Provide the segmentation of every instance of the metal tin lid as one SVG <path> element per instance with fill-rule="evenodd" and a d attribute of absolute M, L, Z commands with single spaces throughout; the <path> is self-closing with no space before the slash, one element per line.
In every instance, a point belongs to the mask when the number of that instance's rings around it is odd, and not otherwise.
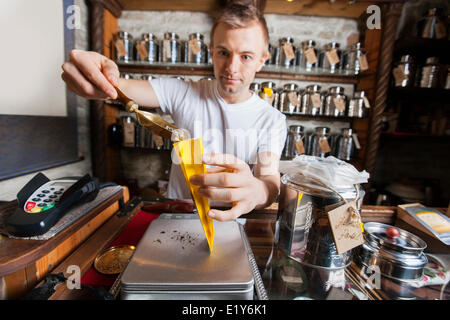
<path fill-rule="evenodd" d="M 352 129 L 350 128 L 342 128 L 341 130 L 341 134 L 344 136 L 350 136 L 354 133 Z"/>
<path fill-rule="evenodd" d="M 118 31 L 118 35 L 117 33 L 118 38 L 123 39 L 131 39 L 134 37 L 131 34 L 125 31 Z"/>
<path fill-rule="evenodd" d="M 276 87 L 276 83 L 274 82 L 263 82 L 261 85 L 262 88 L 274 88 Z"/>
<path fill-rule="evenodd" d="M 332 94 L 342 94 L 340 95 L 344 94 L 344 88 L 339 86 L 334 86 L 329 88 L 329 93 Z"/>
<path fill-rule="evenodd" d="M 179 36 L 175 33 L 171 32 L 167 32 L 165 33 L 164 34 L 164 39 L 167 40 L 178 40 L 179 38 Z"/>
<path fill-rule="evenodd" d="M 437 57 L 428 57 L 426 60 L 426 64 L 438 64 L 439 62 L 439 58 Z"/>
<path fill-rule="evenodd" d="M 328 127 L 316 127 L 315 129 L 315 133 L 323 134 L 327 134 L 330 133 L 330 128 Z"/>
<path fill-rule="evenodd" d="M 301 44 L 303 48 L 315 47 L 316 46 L 316 42 L 313 40 L 305 40 L 307 41 L 302 41 Z"/>
<path fill-rule="evenodd" d="M 157 38 L 154 34 L 150 33 L 144 33 L 141 35 L 141 39 L 144 40 L 148 41 L 153 40 L 151 41 L 157 40 Z"/>
<path fill-rule="evenodd" d="M 297 133 L 303 133 L 304 131 L 304 127 L 300 125 L 291 125 L 289 128 L 290 131 Z"/>
<path fill-rule="evenodd" d="M 328 43 L 323 47 L 327 50 L 332 49 L 336 49 L 340 48 L 340 43 L 336 42 L 333 41 L 333 42 Z"/>
<path fill-rule="evenodd" d="M 321 88 L 321 86 L 319 85 L 308 85 L 310 86 L 306 86 L 306 92 L 320 92 Z"/>
<path fill-rule="evenodd" d="M 413 57 L 410 55 L 403 55 L 400 60 L 400 63 L 412 63 L 413 61 Z"/>
<path fill-rule="evenodd" d="M 290 43 L 292 44 L 294 43 L 294 39 L 291 37 L 284 37 L 279 40 L 280 44 L 286 43 Z"/>
<path fill-rule="evenodd" d="M 357 91 L 355 92 L 354 93 L 354 98 L 364 98 L 362 97 L 366 96 L 365 91 Z"/>
<path fill-rule="evenodd" d="M 298 85 L 293 83 L 287 83 L 289 84 L 285 84 L 283 87 L 284 90 L 290 91 L 294 91 L 298 89 Z"/>
<path fill-rule="evenodd" d="M 351 50 L 358 50 L 363 49 L 362 44 L 359 42 L 352 44 L 350 47 Z"/>
<path fill-rule="evenodd" d="M 193 39 L 197 39 L 203 41 L 204 37 L 202 34 L 198 33 L 193 33 L 189 35 L 189 39 L 191 40 Z"/>
<path fill-rule="evenodd" d="M 257 83 L 251 83 L 249 88 L 250 90 L 258 93 L 261 87 L 261 84 Z"/>
<path fill-rule="evenodd" d="M 423 240 L 411 233 L 396 227 L 390 225 L 374 222 L 370 222 L 363 225 L 366 238 L 369 244 L 373 245 L 374 247 L 381 248 L 383 247 L 389 249 L 405 253 L 413 253 L 420 254 L 427 246 Z"/>

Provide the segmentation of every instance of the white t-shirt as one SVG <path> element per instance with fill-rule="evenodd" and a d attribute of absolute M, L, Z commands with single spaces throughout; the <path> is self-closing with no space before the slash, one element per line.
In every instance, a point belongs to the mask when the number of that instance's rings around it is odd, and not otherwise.
<path fill-rule="evenodd" d="M 187 129 L 190 133 L 192 138 L 202 137 L 204 153 L 211 153 L 232 154 L 250 165 L 256 164 L 257 153 L 272 152 L 281 156 L 287 133 L 285 116 L 255 94 L 242 103 L 228 104 L 219 94 L 216 80 L 201 80 L 197 82 L 191 81 L 187 82 L 173 78 L 160 78 L 149 80 L 156 94 L 162 112 L 171 115 L 177 127 Z M 168 197 L 174 199 L 186 199 L 191 197 L 181 169 L 177 161 L 172 161 L 168 190 Z M 172 153 L 172 159 L 176 159 L 176 155 Z"/>

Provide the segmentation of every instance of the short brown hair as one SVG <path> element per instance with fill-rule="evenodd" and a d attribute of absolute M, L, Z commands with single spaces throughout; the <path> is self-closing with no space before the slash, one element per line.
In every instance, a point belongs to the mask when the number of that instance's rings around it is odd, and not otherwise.
<path fill-rule="evenodd" d="M 234 28 L 241 28 L 246 26 L 253 22 L 259 23 L 263 30 L 264 35 L 264 39 L 267 45 L 268 50 L 269 38 L 269 34 L 267 24 L 263 14 L 263 8 L 259 8 L 254 5 L 254 1 L 229 1 L 227 5 L 221 10 L 219 14 L 215 19 L 210 35 L 211 39 L 211 44 L 213 44 L 213 39 L 214 33 L 216 28 L 219 23 L 224 23 Z"/>

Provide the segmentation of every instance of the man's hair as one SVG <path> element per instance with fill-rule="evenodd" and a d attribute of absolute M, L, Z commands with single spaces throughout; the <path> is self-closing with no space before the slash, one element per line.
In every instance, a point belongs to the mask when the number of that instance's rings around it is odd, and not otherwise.
<path fill-rule="evenodd" d="M 225 23 L 234 29 L 245 27 L 254 22 L 259 23 L 263 31 L 265 41 L 267 45 L 266 51 L 268 49 L 269 39 L 269 34 L 267 24 L 263 14 L 265 5 L 265 1 L 251 0 L 244 1 L 240 0 L 241 1 L 232 0 L 227 2 L 223 9 L 221 10 L 216 18 L 210 34 L 211 38 L 211 45 L 213 42 L 213 38 L 215 30 L 219 23 Z"/>

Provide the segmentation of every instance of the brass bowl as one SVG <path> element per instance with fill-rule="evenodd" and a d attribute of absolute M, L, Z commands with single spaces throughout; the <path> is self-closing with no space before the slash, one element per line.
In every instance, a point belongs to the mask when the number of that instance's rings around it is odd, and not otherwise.
<path fill-rule="evenodd" d="M 127 265 L 131 257 L 135 250 L 135 246 L 129 245 L 124 245 L 122 246 L 117 246 L 109 248 L 100 253 L 95 259 L 94 264 L 94 268 L 99 272 L 103 274 L 109 275 L 113 275 L 121 273 Z"/>

